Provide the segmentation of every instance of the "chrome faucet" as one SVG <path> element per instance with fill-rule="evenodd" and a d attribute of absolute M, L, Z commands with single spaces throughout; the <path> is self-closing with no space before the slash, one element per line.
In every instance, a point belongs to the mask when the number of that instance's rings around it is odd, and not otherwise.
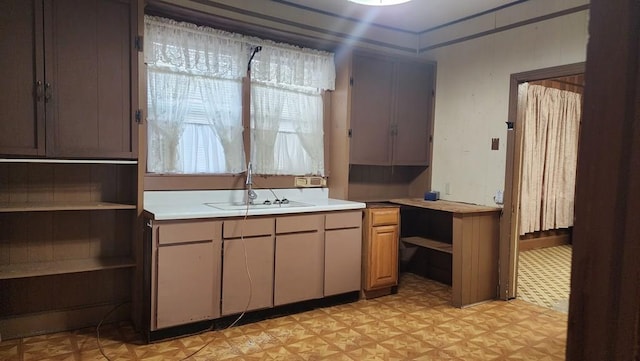
<path fill-rule="evenodd" d="M 247 188 L 247 193 L 248 201 L 247 199 L 248 204 L 253 204 L 253 201 L 257 198 L 257 194 L 256 193 L 252 188 L 252 164 L 253 163 L 249 162 L 247 168 L 247 174 L 246 178 L 245 185 Z"/>

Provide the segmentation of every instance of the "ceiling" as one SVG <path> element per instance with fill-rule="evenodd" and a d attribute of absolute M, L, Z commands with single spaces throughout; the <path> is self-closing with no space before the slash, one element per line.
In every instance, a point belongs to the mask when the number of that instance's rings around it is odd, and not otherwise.
<path fill-rule="evenodd" d="M 283 5 L 321 15 L 328 15 L 343 19 L 352 19 L 358 22 L 413 33 L 421 33 L 446 24 L 485 13 L 525 2 L 526 0 L 413 0 L 407 3 L 389 6 L 366 6 L 353 3 L 346 0 L 270 0 Z"/>
<path fill-rule="evenodd" d="M 146 5 L 145 12 L 157 15 L 169 14 L 179 20 L 197 22 L 204 16 L 211 16 L 214 20 L 202 19 L 201 25 L 213 25 L 219 29 L 277 41 L 288 42 L 323 50 L 336 51 L 346 46 L 371 49 L 378 51 L 420 56 L 428 51 L 457 43 L 576 12 L 588 10 L 590 0 L 414 0 L 403 4 L 377 7 L 361 5 L 344 0 L 145 0 Z"/>

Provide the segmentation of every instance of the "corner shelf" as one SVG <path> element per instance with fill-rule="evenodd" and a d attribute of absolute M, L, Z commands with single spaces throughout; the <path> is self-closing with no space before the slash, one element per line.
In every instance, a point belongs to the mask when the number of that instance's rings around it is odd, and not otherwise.
<path fill-rule="evenodd" d="M 85 259 L 29 263 L 5 265 L 0 266 L 0 280 L 24 278 L 42 276 L 66 274 L 121 268 L 131 268 L 137 266 L 133 258 L 103 258 Z"/>

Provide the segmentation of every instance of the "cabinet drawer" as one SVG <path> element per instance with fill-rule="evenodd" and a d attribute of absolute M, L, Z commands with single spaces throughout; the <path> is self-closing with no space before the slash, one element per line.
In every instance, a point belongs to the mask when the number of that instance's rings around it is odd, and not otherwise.
<path fill-rule="evenodd" d="M 192 221 L 187 222 L 179 222 L 163 223 L 158 225 L 158 244 L 162 245 L 200 241 L 221 240 L 221 236 L 222 222 L 216 221 L 204 221 L 200 222 Z"/>
<path fill-rule="evenodd" d="M 312 231 L 317 231 L 323 229 L 324 219 L 324 215 L 317 215 L 312 215 L 294 216 L 280 217 L 276 219 L 276 234 L 299 232 Z"/>
<path fill-rule="evenodd" d="M 274 229 L 274 218 L 261 218 L 253 219 L 249 218 L 247 219 L 243 219 L 224 221 L 223 232 L 224 239 L 257 236 L 262 236 L 273 235 Z"/>
<path fill-rule="evenodd" d="M 370 226 L 391 225 L 397 225 L 399 222 L 399 208 L 391 207 L 390 208 L 370 209 Z"/>
<path fill-rule="evenodd" d="M 338 212 L 326 214 L 325 223 L 325 229 L 355 228 L 361 227 L 362 223 L 362 211 L 358 211 L 348 212 Z"/>

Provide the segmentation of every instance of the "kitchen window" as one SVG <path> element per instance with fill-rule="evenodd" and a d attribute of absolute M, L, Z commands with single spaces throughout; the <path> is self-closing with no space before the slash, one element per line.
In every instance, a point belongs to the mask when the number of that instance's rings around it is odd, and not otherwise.
<path fill-rule="evenodd" d="M 333 54 L 221 31 L 214 29 L 157 17 L 145 16 L 145 61 L 147 65 L 148 97 L 148 145 L 147 172 L 158 174 L 235 174 L 246 171 L 247 161 L 243 133 L 245 122 L 249 130 L 249 158 L 256 174 L 273 175 L 324 175 L 323 92 L 334 88 L 335 76 Z M 249 119 L 243 119 L 242 103 L 250 105 Z M 250 82 L 244 82 L 252 54 Z M 251 102 L 243 102 L 243 94 L 250 94 Z M 250 90 L 243 91 L 243 82 Z"/>

